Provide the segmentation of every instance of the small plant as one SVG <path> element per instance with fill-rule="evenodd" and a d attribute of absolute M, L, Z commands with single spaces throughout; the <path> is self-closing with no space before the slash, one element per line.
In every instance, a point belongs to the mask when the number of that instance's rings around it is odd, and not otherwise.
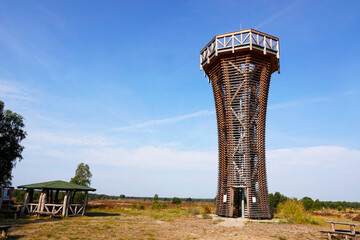
<path fill-rule="evenodd" d="M 338 206 L 337 209 L 340 213 L 342 211 L 342 207 L 340 206 Z"/>
<path fill-rule="evenodd" d="M 209 214 L 205 213 L 202 215 L 203 219 L 212 219 L 212 218 Z"/>
<path fill-rule="evenodd" d="M 144 205 L 140 205 L 139 208 L 139 210 L 145 210 L 145 209 Z"/>
<path fill-rule="evenodd" d="M 132 204 L 131 210 L 132 209 L 133 210 L 137 209 L 137 204 Z"/>

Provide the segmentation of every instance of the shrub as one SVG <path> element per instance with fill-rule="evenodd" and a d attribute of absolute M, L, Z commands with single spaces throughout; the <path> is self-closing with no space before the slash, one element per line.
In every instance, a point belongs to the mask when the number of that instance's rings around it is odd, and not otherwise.
<path fill-rule="evenodd" d="M 187 212 L 188 210 L 188 214 L 189 213 L 194 216 L 199 214 L 200 212 L 198 208 L 188 208 Z"/>
<path fill-rule="evenodd" d="M 152 210 L 156 210 L 167 209 L 168 207 L 166 203 L 163 203 L 153 202 L 151 206 L 151 207 Z"/>
<path fill-rule="evenodd" d="M 278 206 L 278 212 L 280 216 L 281 217 L 286 219 L 288 223 L 298 223 L 302 224 L 307 223 L 314 224 L 318 224 L 318 222 L 311 215 L 306 212 L 304 207 L 301 201 L 297 201 L 296 199 L 292 199 L 288 200 L 284 203 L 280 203 Z"/>
<path fill-rule="evenodd" d="M 174 204 L 178 205 L 182 203 L 182 200 L 180 198 L 176 197 L 175 196 L 172 200 L 172 204 Z"/>
<path fill-rule="evenodd" d="M 206 206 L 202 206 L 204 210 L 204 211 L 206 214 L 210 214 L 212 209 L 210 207 Z"/>
<path fill-rule="evenodd" d="M 202 215 L 203 219 L 212 219 L 212 217 L 207 213 L 205 213 Z"/>
<path fill-rule="evenodd" d="M 360 214 L 359 214 L 351 219 L 354 221 L 360 221 Z"/>
<path fill-rule="evenodd" d="M 132 204 L 131 210 L 132 209 L 134 209 L 132 210 L 137 209 L 137 204 Z"/>
<path fill-rule="evenodd" d="M 141 210 L 145 210 L 145 209 L 144 205 L 140 205 L 139 208 Z"/>

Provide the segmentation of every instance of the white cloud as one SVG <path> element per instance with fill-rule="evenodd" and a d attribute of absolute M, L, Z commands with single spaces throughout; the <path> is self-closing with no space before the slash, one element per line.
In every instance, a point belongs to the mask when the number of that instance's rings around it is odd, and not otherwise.
<path fill-rule="evenodd" d="M 360 178 L 358 173 L 360 168 L 360 151 L 338 146 L 319 146 L 315 147 L 282 149 L 267 151 L 267 161 L 269 181 L 269 186 L 270 192 L 279 191 L 286 195 L 296 197 L 303 197 L 307 195 L 313 198 L 318 198 L 322 200 L 336 200 L 357 201 L 360 197 L 360 192 L 356 189 L 355 185 L 359 182 Z"/>
<path fill-rule="evenodd" d="M 177 169 L 182 170 L 186 169 L 191 170 L 207 170 L 216 168 L 217 164 L 217 152 L 183 151 L 172 148 L 165 148 L 150 146 L 145 146 L 132 150 L 128 150 L 124 148 L 113 148 L 91 149 L 87 149 L 79 153 L 85 156 L 91 164 L 92 163 L 114 166 L 122 166 L 143 168 L 166 169 Z"/>

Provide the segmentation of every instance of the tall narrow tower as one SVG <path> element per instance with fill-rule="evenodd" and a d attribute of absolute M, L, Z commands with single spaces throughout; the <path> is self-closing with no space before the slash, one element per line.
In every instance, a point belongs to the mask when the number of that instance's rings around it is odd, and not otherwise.
<path fill-rule="evenodd" d="M 269 204 L 266 175 L 265 154 L 265 127 L 268 92 L 271 74 L 277 70 L 279 73 L 279 38 L 251 29 L 239 31 L 215 36 L 200 52 L 200 69 L 204 70 L 212 84 L 216 110 L 218 130 L 219 166 L 218 185 L 216 203 L 216 214 L 229 217 L 273 218 Z"/>

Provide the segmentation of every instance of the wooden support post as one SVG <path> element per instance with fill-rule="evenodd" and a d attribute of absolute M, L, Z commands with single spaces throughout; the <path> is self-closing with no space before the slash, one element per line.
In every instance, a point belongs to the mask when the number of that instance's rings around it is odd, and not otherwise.
<path fill-rule="evenodd" d="M 87 205 L 88 197 L 88 191 L 86 191 L 85 194 L 84 204 L 83 207 L 82 216 L 84 216 L 85 210 Z"/>
<path fill-rule="evenodd" d="M 64 197 L 63 204 L 63 206 L 62 215 L 65 216 L 67 215 L 68 206 L 68 202 L 69 194 L 71 192 L 67 191 Z"/>
<path fill-rule="evenodd" d="M 38 201 L 37 212 L 41 211 L 42 201 L 44 193 L 44 189 L 41 193 Z"/>
<path fill-rule="evenodd" d="M 66 213 L 66 217 L 69 216 L 69 208 L 72 200 L 71 199 L 71 192 L 69 192 L 68 195 L 67 204 Z"/>
<path fill-rule="evenodd" d="M 351 234 L 355 234 L 355 225 L 350 225 L 350 228 Z"/>
<path fill-rule="evenodd" d="M 30 193 L 31 189 L 27 189 L 25 193 L 23 204 L 22 209 L 21 207 L 20 215 L 23 215 L 24 214 L 27 207 L 27 203 L 28 203 L 30 197 Z"/>
<path fill-rule="evenodd" d="M 44 189 L 42 192 L 43 197 L 42 197 L 40 205 L 40 212 L 43 212 L 45 207 L 45 205 L 47 201 L 48 194 L 48 190 Z"/>

